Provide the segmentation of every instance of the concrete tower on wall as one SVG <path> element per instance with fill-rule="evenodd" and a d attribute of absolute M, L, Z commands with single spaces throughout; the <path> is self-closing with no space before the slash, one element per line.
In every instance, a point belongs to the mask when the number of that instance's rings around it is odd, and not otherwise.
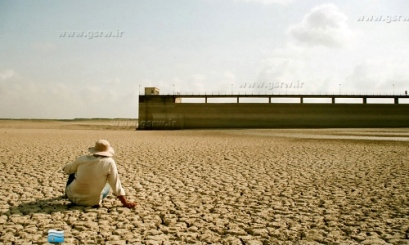
<path fill-rule="evenodd" d="M 145 95 L 159 95 L 159 91 L 160 91 L 158 88 L 154 87 L 145 87 Z"/>

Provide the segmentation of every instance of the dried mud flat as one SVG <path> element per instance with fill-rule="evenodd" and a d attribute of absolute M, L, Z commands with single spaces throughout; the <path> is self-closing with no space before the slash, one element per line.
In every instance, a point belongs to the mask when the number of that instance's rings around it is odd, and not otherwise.
<path fill-rule="evenodd" d="M 408 129 L 360 130 L 216 130 L 148 131 L 81 129 L 58 123 L 0 122 L 1 145 L 0 150 L 0 244 L 47 244 L 47 230 L 58 229 L 65 231 L 65 244 L 292 244 L 409 244 L 409 180 Z M 99 138 L 108 139 L 116 150 L 116 159 L 123 184 L 129 199 L 138 202 L 137 208 L 131 210 L 121 207 L 119 201 L 110 195 L 101 208 L 88 208 L 70 205 L 69 201 L 62 197 L 66 179 L 61 170 L 63 165 L 83 154 Z M 337 135 L 365 135 L 364 140 L 358 137 L 335 139 Z M 319 138 L 310 135 L 330 135 L 335 137 Z M 402 138 L 402 140 L 389 139 L 385 135 Z M 366 137 L 378 137 L 374 141 Z"/>

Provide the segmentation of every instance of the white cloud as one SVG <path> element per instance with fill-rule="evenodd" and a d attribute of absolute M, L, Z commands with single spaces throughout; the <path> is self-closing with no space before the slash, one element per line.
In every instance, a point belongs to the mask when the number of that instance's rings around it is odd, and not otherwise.
<path fill-rule="evenodd" d="M 284 48 L 274 50 L 271 56 L 262 60 L 260 66 L 257 79 L 256 88 L 258 84 L 260 87 L 255 89 L 262 93 L 271 93 L 269 92 L 278 93 L 300 93 L 306 89 L 311 88 L 311 84 L 306 79 L 309 70 L 308 67 L 309 55 L 305 50 L 295 46 L 287 46 Z M 302 87 L 298 86 L 292 86 L 299 82 L 304 84 Z"/>
<path fill-rule="evenodd" d="M 14 70 L 9 69 L 7 70 L 1 71 L 0 74 L 0 81 L 3 81 L 8 79 L 14 76 L 15 74 Z"/>
<path fill-rule="evenodd" d="M 3 99 L 9 96 L 11 96 L 16 93 L 15 92 L 16 87 L 19 87 L 19 85 L 15 83 L 14 82 L 14 81 L 17 77 L 16 71 L 9 69 L 6 70 L 0 71 L 0 99 Z"/>
<path fill-rule="evenodd" d="M 309 13 L 305 15 L 301 22 L 289 28 L 288 33 L 296 42 L 296 43 L 308 46 L 322 46 L 330 48 L 339 48 L 347 46 L 353 35 L 352 31 L 349 28 L 347 23 L 348 17 L 342 12 L 339 9 L 335 4 L 324 4 L 313 8 Z"/>
<path fill-rule="evenodd" d="M 236 76 L 232 73 L 228 71 L 225 71 L 222 76 L 222 78 L 220 82 L 220 86 L 221 85 L 223 90 L 226 90 L 226 85 L 230 90 L 233 83 L 233 88 L 234 90 L 234 85 L 236 82 Z"/>
<path fill-rule="evenodd" d="M 358 64 L 346 78 L 346 84 L 347 88 L 353 91 L 362 91 L 366 93 L 387 94 L 395 93 L 396 94 L 403 94 L 405 90 L 409 90 L 409 72 L 407 69 L 409 63 L 390 59 L 372 59 L 370 60 L 366 60 Z"/>
<path fill-rule="evenodd" d="M 15 71 L 8 70 L 0 72 L 0 110 L 0 118 L 63 118 L 86 117 L 124 117 L 129 114 L 130 108 L 135 107 L 137 90 L 134 91 L 128 87 L 118 86 L 112 86 L 107 83 L 103 83 L 96 85 L 72 86 L 58 82 L 39 82 L 26 77 L 19 76 Z M 136 116 L 136 108 L 133 108 L 134 113 Z M 128 107 L 123 105 L 130 105 Z"/>
<path fill-rule="evenodd" d="M 339 84 L 345 80 L 345 76 L 343 72 L 346 68 L 340 68 L 337 63 L 332 62 L 335 56 L 342 60 L 342 54 L 332 49 L 348 46 L 353 34 L 347 24 L 347 16 L 338 9 L 338 7 L 332 4 L 325 4 L 314 7 L 306 14 L 301 22 L 289 28 L 287 33 L 291 39 L 281 48 L 274 49 L 271 55 L 261 61 L 257 79 L 257 83 L 264 85 L 262 92 L 285 93 L 330 93 L 339 91 Z M 325 48 L 309 48 L 311 47 L 327 47 Z"/>

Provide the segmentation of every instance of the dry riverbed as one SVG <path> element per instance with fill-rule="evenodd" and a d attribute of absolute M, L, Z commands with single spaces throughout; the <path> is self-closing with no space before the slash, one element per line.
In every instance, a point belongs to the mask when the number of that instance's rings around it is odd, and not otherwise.
<path fill-rule="evenodd" d="M 129 129 L 98 128 L 97 123 L 87 128 L 65 122 L 28 122 L 0 121 L 0 196 L 0 244 L 47 244 L 47 233 L 49 229 L 65 230 L 65 244 L 293 244 L 409 244 L 409 180 L 408 129 L 303 130 L 194 130 L 172 131 L 136 131 Z M 62 166 L 87 152 L 87 148 L 100 138 L 108 139 L 117 152 L 115 156 L 123 185 L 129 199 L 138 203 L 135 209 L 122 208 L 118 199 L 110 195 L 100 208 L 90 208 L 71 205 L 63 196 L 67 176 L 62 173 Z"/>

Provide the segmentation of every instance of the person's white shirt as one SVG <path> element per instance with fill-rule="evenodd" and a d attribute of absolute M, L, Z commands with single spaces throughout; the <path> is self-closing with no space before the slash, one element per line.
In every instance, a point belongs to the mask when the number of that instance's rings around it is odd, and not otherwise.
<path fill-rule="evenodd" d="M 106 184 L 108 182 L 115 196 L 124 196 L 125 192 L 121 184 L 116 164 L 114 159 L 110 157 L 98 157 L 90 155 L 80 157 L 72 163 L 67 164 L 64 168 L 64 173 L 69 174 L 75 173 L 75 180 L 66 187 L 66 196 L 74 203 L 80 205 L 89 206 L 100 205 L 102 200 L 102 191 Z"/>

